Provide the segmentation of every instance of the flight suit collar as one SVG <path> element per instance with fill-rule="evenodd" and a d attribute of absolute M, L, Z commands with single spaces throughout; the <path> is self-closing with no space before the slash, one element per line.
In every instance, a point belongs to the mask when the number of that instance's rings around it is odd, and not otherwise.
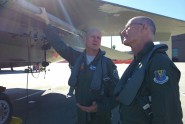
<path fill-rule="evenodd" d="M 151 51 L 154 46 L 154 43 L 152 42 L 147 42 L 149 43 L 145 44 L 144 48 L 139 52 L 137 56 L 134 56 L 134 58 L 136 61 L 140 61 L 144 55 L 145 55 Z"/>
<path fill-rule="evenodd" d="M 100 49 L 94 60 L 95 60 L 95 61 L 99 59 L 104 55 L 105 55 L 105 51 L 103 51 Z"/>

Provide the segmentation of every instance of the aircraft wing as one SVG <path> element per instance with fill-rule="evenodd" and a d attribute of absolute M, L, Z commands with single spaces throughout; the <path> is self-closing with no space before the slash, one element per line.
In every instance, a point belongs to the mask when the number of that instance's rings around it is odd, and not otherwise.
<path fill-rule="evenodd" d="M 136 16 L 147 16 L 152 18 L 155 22 L 157 27 L 157 31 L 156 40 L 161 41 L 168 41 L 170 36 L 185 33 L 185 21 L 180 20 L 164 16 L 157 14 L 152 13 L 125 6 L 107 2 L 104 0 L 51 0 L 28 0 L 31 2 L 36 5 L 45 7 L 49 13 L 51 13 L 57 17 L 58 17 L 67 23 L 71 25 L 77 29 L 83 30 L 85 28 L 91 26 L 95 26 L 101 29 L 101 30 L 105 36 L 115 36 L 119 35 L 119 33 L 123 28 L 128 20 L 133 17 Z"/>

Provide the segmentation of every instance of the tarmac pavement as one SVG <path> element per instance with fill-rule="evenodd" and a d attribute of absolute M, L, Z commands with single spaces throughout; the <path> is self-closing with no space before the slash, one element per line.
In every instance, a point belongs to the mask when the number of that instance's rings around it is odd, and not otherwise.
<path fill-rule="evenodd" d="M 33 78 L 33 75 L 29 74 L 30 75 L 24 74 L 0 74 L 1 85 L 7 87 L 7 92 L 10 97 L 13 103 L 14 109 L 14 115 L 23 118 L 23 124 L 74 124 L 76 117 L 76 113 L 75 98 L 66 98 L 66 94 L 67 94 L 69 87 L 67 82 L 70 74 L 70 70 L 67 63 L 52 63 L 48 68 L 50 71 L 40 73 L 39 78 Z M 183 112 L 185 114 L 185 63 L 176 63 L 177 67 L 181 70 L 181 79 L 179 84 L 180 90 L 180 96 Z M 119 76 L 121 76 L 124 71 L 128 65 L 126 64 L 117 64 Z M 113 124 L 117 124 L 119 116 L 117 109 L 113 110 L 115 116 L 113 116 Z M 37 77 L 38 73 L 35 73 L 34 76 Z M 185 123 L 185 118 L 183 118 L 183 122 Z M 29 95 L 29 99 L 25 96 Z M 23 69 L 22 67 L 17 69 Z"/>

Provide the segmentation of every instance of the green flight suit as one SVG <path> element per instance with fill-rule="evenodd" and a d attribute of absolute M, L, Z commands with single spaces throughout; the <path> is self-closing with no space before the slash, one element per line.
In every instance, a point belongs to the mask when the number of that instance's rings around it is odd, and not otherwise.
<path fill-rule="evenodd" d="M 166 54 L 164 50 L 160 49 L 154 52 L 151 57 L 147 64 L 145 73 L 144 74 L 144 79 L 140 88 L 131 104 L 127 105 L 120 103 L 120 114 L 121 124 L 182 124 L 182 111 L 179 92 L 179 86 L 178 86 L 180 78 L 180 72 Z M 155 45 L 151 42 L 147 44 L 146 44 L 143 50 L 139 52 L 138 56 L 135 56 L 133 62 L 131 63 L 127 73 L 123 74 L 127 76 L 126 80 L 121 79 L 119 83 L 121 83 L 123 86 L 125 81 L 131 78 L 134 73 L 136 68 L 141 65 L 139 64 L 142 59 L 145 55 L 151 51 L 154 46 Z M 151 100 L 148 101 L 151 102 L 151 106 L 152 116 L 150 117 L 147 116 L 141 106 L 140 101 L 149 96 L 150 96 Z M 142 74 L 138 74 L 138 76 L 140 75 Z M 119 96 L 119 94 L 116 95 Z"/>
<path fill-rule="evenodd" d="M 114 88 L 119 79 L 116 66 L 111 60 L 107 58 L 106 64 L 107 66 L 107 72 L 109 78 L 111 78 L 107 81 L 103 81 L 103 76 L 102 79 L 101 88 L 98 90 L 94 90 L 90 88 L 91 80 L 92 80 L 95 69 L 99 60 L 102 56 L 101 53 L 101 49 L 98 54 L 92 62 L 88 65 L 86 63 L 86 58 L 84 57 L 82 61 L 77 80 L 77 84 L 75 87 L 75 93 L 76 101 L 82 105 L 85 106 L 91 106 L 93 101 L 96 101 L 98 106 L 98 111 L 96 112 L 87 112 L 81 111 L 78 107 L 77 110 L 78 120 L 77 124 L 111 124 L 111 111 L 117 104 L 113 94 Z M 70 63 L 70 65 L 74 66 L 76 61 L 78 58 L 82 53 L 73 49 L 70 47 L 66 46 L 66 44 L 61 40 L 56 31 L 51 25 L 48 25 L 44 31 L 46 35 L 48 40 L 57 52 Z"/>

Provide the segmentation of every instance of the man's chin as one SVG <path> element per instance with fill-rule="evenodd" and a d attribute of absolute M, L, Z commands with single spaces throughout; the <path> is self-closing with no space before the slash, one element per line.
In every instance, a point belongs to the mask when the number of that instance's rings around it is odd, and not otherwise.
<path fill-rule="evenodd" d="M 123 41 L 123 43 L 125 46 L 129 46 L 129 41 L 125 41 L 127 40 Z"/>
<path fill-rule="evenodd" d="M 94 48 L 93 51 L 99 51 L 99 48 Z"/>

